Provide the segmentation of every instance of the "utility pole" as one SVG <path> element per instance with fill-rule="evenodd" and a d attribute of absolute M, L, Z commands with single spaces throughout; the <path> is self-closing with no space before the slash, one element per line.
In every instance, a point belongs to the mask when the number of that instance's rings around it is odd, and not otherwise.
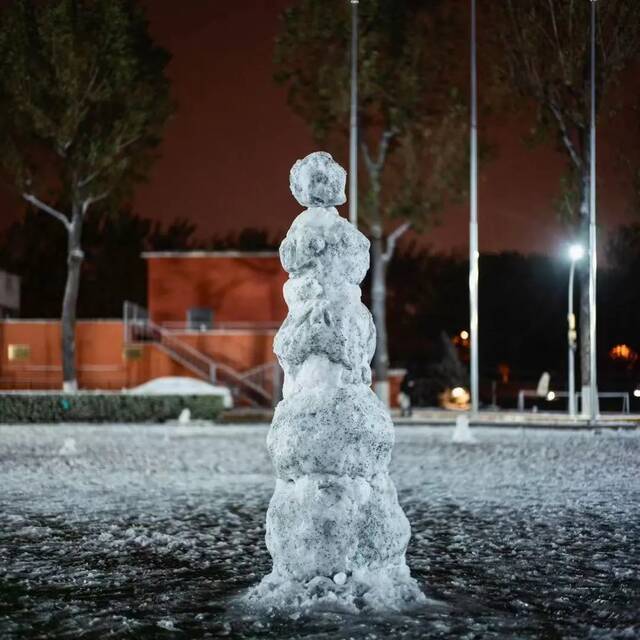
<path fill-rule="evenodd" d="M 470 391 L 472 416 L 479 412 L 479 382 L 478 359 L 478 290 L 479 268 L 478 233 L 478 152 L 477 91 L 477 51 L 476 0 L 471 0 L 471 111 L 470 134 L 470 225 L 469 248 L 469 284 L 470 306 L 470 377 L 471 387 Z"/>
<path fill-rule="evenodd" d="M 352 33 L 351 34 L 351 97 L 350 120 L 350 153 L 349 176 L 349 218 L 351 223 L 357 228 L 358 224 L 358 4 L 358 0 L 351 0 Z"/>
<path fill-rule="evenodd" d="M 596 84 L 596 0 L 591 0 L 591 77 L 590 81 L 591 99 L 590 155 L 590 197 L 589 240 L 589 308 L 590 364 L 590 422 L 596 422 L 598 415 L 597 366 L 596 324 L 596 289 L 597 267 L 596 221 Z"/>

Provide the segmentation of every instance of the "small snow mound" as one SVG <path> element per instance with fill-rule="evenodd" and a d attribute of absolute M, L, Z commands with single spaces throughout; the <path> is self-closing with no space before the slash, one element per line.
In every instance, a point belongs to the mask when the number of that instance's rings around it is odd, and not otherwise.
<path fill-rule="evenodd" d="M 169 619 L 163 619 L 156 622 L 157 626 L 168 631 L 173 631 L 177 630 L 177 629 L 173 620 Z"/>
<path fill-rule="evenodd" d="M 195 378 L 174 376 L 166 376 L 153 379 L 137 387 L 128 390 L 128 394 L 137 395 L 217 395 L 223 397 L 223 404 L 225 409 L 232 408 L 233 402 L 230 390 L 226 387 L 217 385 L 213 385 L 204 381 Z"/>
<path fill-rule="evenodd" d="M 66 438 L 63 444 L 59 450 L 57 455 L 64 456 L 70 456 L 78 454 L 75 438 Z"/>
<path fill-rule="evenodd" d="M 462 444 L 472 444 L 476 442 L 476 439 L 469 426 L 469 421 L 467 415 L 459 415 L 456 419 L 456 425 L 453 433 L 452 440 L 453 443 Z"/>
<path fill-rule="evenodd" d="M 191 421 L 191 412 L 188 408 L 184 408 L 181 412 L 178 418 L 178 421 L 180 425 L 188 425 Z"/>

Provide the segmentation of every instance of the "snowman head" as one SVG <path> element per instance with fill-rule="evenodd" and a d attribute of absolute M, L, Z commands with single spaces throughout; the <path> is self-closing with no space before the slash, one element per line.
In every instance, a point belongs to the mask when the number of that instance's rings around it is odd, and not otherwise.
<path fill-rule="evenodd" d="M 339 164 L 335 162 L 330 154 L 326 152 L 315 152 L 294 163 L 290 173 L 290 188 L 293 195 L 300 204 L 307 207 L 331 207 L 346 203 L 345 187 L 346 181 L 346 172 Z"/>

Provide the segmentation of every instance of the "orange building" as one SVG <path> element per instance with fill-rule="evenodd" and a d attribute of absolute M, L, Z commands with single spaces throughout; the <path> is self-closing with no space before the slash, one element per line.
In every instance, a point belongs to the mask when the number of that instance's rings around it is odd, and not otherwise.
<path fill-rule="evenodd" d="M 265 405 L 272 404 L 279 394 L 280 371 L 272 351 L 275 332 L 286 316 L 286 308 L 282 295 L 282 287 L 287 277 L 275 252 L 240 253 L 236 252 L 166 252 L 143 254 L 148 262 L 148 310 L 123 300 L 123 318 L 112 320 L 87 320 L 78 322 L 76 341 L 79 386 L 88 389 L 118 389 L 132 387 L 159 376 L 178 375 L 194 376 L 232 386 L 239 401 Z M 60 323 L 56 321 L 10 319 L 0 321 L 0 344 L 3 348 L 0 363 L 0 387 L 7 389 L 57 389 L 61 387 Z"/>
<path fill-rule="evenodd" d="M 281 290 L 287 277 L 280 264 L 278 254 L 274 252 L 150 252 L 142 255 L 148 260 L 148 303 L 150 315 L 155 322 L 166 325 L 188 323 L 191 309 L 212 311 L 212 325 L 238 326 L 243 325 L 278 327 L 286 316 L 287 310 Z"/>
<path fill-rule="evenodd" d="M 282 270 L 277 252 L 150 252 L 142 255 L 148 262 L 147 309 L 123 300 L 123 318 L 114 319 L 79 320 L 76 331 L 76 347 L 79 387 L 86 389 L 127 389 L 162 376 L 190 376 L 227 385 L 234 391 L 237 404 L 274 405 L 280 395 L 281 372 L 273 351 L 273 339 L 287 312 L 282 289 L 288 275 Z M 56 320 L 0 319 L 0 389 L 60 389 L 62 385 L 60 322 Z M 396 398 L 403 371 L 390 372 L 392 406 L 397 406 Z"/>

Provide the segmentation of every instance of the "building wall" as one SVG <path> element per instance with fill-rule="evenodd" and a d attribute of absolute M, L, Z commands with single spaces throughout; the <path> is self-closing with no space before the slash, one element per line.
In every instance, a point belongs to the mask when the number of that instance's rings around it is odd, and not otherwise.
<path fill-rule="evenodd" d="M 286 316 L 287 309 L 283 299 L 282 288 L 287 278 L 276 253 L 234 253 L 230 252 L 210 253 L 193 252 L 189 253 L 145 253 L 148 263 L 148 305 L 150 316 L 156 323 L 185 322 L 188 308 L 198 307 L 212 308 L 214 312 L 214 327 L 216 322 L 226 323 L 231 322 L 280 324 Z"/>
<path fill-rule="evenodd" d="M 155 377 L 168 376 L 193 376 L 191 372 L 171 359 L 169 355 L 151 344 L 139 344 L 135 359 L 124 357 L 123 322 L 119 320 L 78 321 L 77 328 L 77 344 L 78 380 L 81 388 L 96 389 L 118 389 L 136 386 Z M 58 321 L 11 320 L 0 322 L 0 389 L 58 389 L 62 384 L 60 339 L 60 325 Z M 202 333 L 178 333 L 174 336 L 214 359 L 226 364 L 241 372 L 274 360 L 273 345 L 274 331 L 214 331 Z M 27 345 L 30 353 L 24 361 L 9 361 L 10 345 Z"/>
<path fill-rule="evenodd" d="M 59 321 L 29 320 L 8 320 L 0 322 L 0 343 L 2 350 L 0 357 L 0 385 L 4 388 L 59 388 L 62 382 L 61 365 L 61 333 Z M 101 321 L 78 321 L 76 339 L 77 361 L 79 365 L 79 384 L 86 388 L 104 388 L 117 389 L 126 385 L 127 374 L 122 355 L 123 347 L 123 327 L 121 321 Z M 9 350 L 11 345 L 25 345 L 29 351 L 28 357 L 19 361 L 9 361 Z"/>

